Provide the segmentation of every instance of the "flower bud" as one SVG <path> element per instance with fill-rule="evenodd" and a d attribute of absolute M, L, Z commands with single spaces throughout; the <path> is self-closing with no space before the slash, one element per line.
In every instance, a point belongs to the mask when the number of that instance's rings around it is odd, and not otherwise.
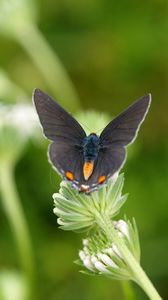
<path fill-rule="evenodd" d="M 113 241 L 110 246 L 110 244 L 104 233 L 99 231 L 100 232 L 95 234 L 83 240 L 83 250 L 80 250 L 79 253 L 80 261 L 86 270 L 95 274 L 101 274 L 109 277 L 110 276 L 116 279 L 121 279 L 125 280 L 128 279 L 132 279 L 132 274 L 123 257 L 117 247 Z M 132 226 L 131 221 L 118 220 L 120 221 L 113 221 L 113 223 L 117 232 L 118 236 L 125 244 L 131 251 L 134 256 L 139 259 L 139 243 L 134 242 L 138 240 L 136 226 L 134 221 Z"/>
<path fill-rule="evenodd" d="M 97 223 L 97 215 L 101 213 L 102 214 L 108 216 L 109 219 L 113 219 L 113 218 L 119 211 L 121 207 L 127 199 L 127 195 L 123 195 L 121 194 L 124 181 L 124 178 L 122 174 L 117 177 L 117 174 L 115 174 L 114 179 L 110 179 L 106 185 L 88 195 L 82 194 L 74 189 L 72 189 L 68 183 L 64 181 L 61 183 L 61 187 L 59 193 L 55 193 L 53 196 L 55 208 L 54 207 L 54 212 L 58 217 L 58 224 L 62 226 L 60 227 L 65 230 L 87 230 L 96 227 Z"/>

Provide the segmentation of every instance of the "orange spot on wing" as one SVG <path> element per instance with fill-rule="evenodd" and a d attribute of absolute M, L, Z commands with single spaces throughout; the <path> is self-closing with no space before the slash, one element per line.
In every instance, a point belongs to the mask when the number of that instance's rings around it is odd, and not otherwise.
<path fill-rule="evenodd" d="M 98 178 L 98 183 L 101 184 L 105 181 L 106 177 L 107 176 L 103 175 Z"/>
<path fill-rule="evenodd" d="M 71 181 L 75 180 L 74 179 L 74 174 L 72 172 L 68 171 L 65 173 L 66 178 Z"/>
<path fill-rule="evenodd" d="M 91 175 L 93 171 L 94 163 L 95 162 L 91 161 L 89 162 L 85 162 L 83 166 L 83 172 L 85 180 L 88 180 Z"/>

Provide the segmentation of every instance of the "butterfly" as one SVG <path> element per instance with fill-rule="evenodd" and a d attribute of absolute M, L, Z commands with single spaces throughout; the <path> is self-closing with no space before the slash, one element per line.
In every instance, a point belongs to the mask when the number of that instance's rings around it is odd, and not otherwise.
<path fill-rule="evenodd" d="M 35 89 L 33 95 L 34 104 L 42 126 L 44 135 L 53 142 L 49 146 L 48 154 L 50 162 L 60 175 L 69 182 L 80 192 L 89 193 L 101 186 L 105 183 L 120 170 L 124 163 L 126 158 L 126 146 L 134 141 L 141 124 L 144 120 L 149 108 L 151 101 L 151 95 L 149 94 L 141 98 L 135 102 L 110 122 L 103 130 L 99 137 L 96 133 L 92 133 L 87 136 L 84 130 L 79 123 L 54 100 L 48 95 L 39 89 Z"/>

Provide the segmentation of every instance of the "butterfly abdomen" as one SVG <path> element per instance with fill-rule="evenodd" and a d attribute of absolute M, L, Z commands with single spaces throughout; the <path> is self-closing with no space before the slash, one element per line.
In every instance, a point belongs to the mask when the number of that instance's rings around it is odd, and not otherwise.
<path fill-rule="evenodd" d="M 83 140 L 83 150 L 84 160 L 83 171 L 84 179 L 87 180 L 89 179 L 93 172 L 94 168 L 94 163 L 97 158 L 99 150 L 99 137 L 95 134 L 92 133 Z"/>

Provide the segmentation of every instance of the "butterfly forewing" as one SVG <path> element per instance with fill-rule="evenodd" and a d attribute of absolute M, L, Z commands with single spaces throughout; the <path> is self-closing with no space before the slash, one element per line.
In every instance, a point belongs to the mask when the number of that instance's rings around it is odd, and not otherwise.
<path fill-rule="evenodd" d="M 46 137 L 51 140 L 60 142 L 62 141 L 73 144 L 79 144 L 86 135 L 83 129 L 77 121 L 57 103 L 49 96 L 40 90 L 39 89 L 35 89 L 33 98 L 34 102 L 40 121 L 43 128 L 43 131 Z"/>
<path fill-rule="evenodd" d="M 125 146 L 132 142 L 136 136 L 138 130 L 140 126 L 144 119 L 150 105 L 151 100 L 150 99 L 150 95 L 148 95 L 141 98 L 130 106 L 123 112 L 117 117 L 108 124 L 103 131 L 100 136 L 101 143 L 103 147 L 111 145 L 115 143 L 120 145 Z"/>

